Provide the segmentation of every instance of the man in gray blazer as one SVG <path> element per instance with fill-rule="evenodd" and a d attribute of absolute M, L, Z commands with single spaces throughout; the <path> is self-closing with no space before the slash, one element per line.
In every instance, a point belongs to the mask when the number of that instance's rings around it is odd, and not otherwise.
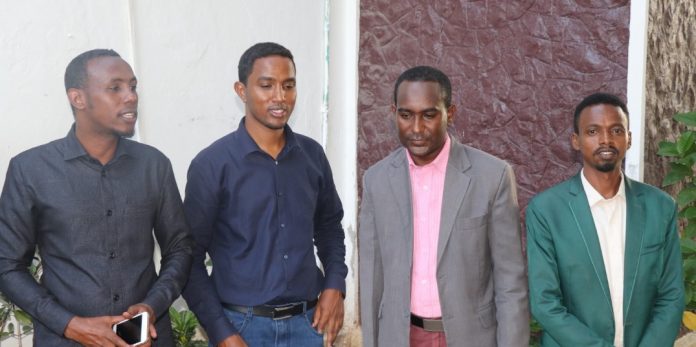
<path fill-rule="evenodd" d="M 528 291 L 520 235 L 519 214 L 514 175 L 510 166 L 503 161 L 479 150 L 461 144 L 448 136 L 447 127 L 451 125 L 457 108 L 451 102 L 451 84 L 446 75 L 433 67 L 420 66 L 405 71 L 396 81 L 392 109 L 402 146 L 366 171 L 364 181 L 359 230 L 360 282 L 361 315 L 364 346 L 527 346 L 529 337 Z"/>

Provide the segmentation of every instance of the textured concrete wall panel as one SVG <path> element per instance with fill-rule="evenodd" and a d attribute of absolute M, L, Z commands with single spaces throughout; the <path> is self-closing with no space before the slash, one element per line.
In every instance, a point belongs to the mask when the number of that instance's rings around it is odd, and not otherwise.
<path fill-rule="evenodd" d="M 405 0 L 397 2 L 381 0 L 362 0 L 361 7 L 359 122 L 359 160 L 361 172 L 399 146 L 389 108 L 393 98 L 393 83 L 403 70 L 420 64 L 436 66 L 449 75 L 453 84 L 453 101 L 458 107 L 454 128 L 450 130 L 458 139 L 505 159 L 514 166 L 520 188 L 520 202 L 524 205 L 534 194 L 574 174 L 579 168 L 578 158 L 571 148 L 569 138 L 572 131 L 572 112 L 576 103 L 587 94 L 601 90 L 625 95 L 629 13 L 629 1 L 569 0 L 537 1 L 443 1 Z"/>

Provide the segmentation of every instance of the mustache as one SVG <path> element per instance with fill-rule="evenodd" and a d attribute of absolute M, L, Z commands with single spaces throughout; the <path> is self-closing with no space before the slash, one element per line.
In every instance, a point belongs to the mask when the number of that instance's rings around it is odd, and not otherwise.
<path fill-rule="evenodd" d="M 601 152 L 607 151 L 611 151 L 613 153 L 618 155 L 619 152 L 618 149 L 613 146 L 609 146 L 605 147 L 601 147 L 595 151 L 594 150 L 594 154 L 598 154 Z"/>
<path fill-rule="evenodd" d="M 272 105 L 269 107 L 268 108 L 269 111 L 279 110 L 288 111 L 288 106 L 284 104 L 278 104 L 276 105 Z"/>

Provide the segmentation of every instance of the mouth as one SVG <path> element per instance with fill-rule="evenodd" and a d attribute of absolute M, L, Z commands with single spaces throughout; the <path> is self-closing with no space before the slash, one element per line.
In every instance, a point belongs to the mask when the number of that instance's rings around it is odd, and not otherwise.
<path fill-rule="evenodd" d="M 287 114 L 287 110 L 286 108 L 281 106 L 282 107 L 272 107 L 268 109 L 268 112 L 273 116 L 279 118 L 285 117 Z"/>
<path fill-rule="evenodd" d="M 134 122 L 137 118 L 137 112 L 135 111 L 128 111 L 119 114 L 119 117 L 125 120 L 130 122 Z"/>
<path fill-rule="evenodd" d="M 618 150 L 612 147 L 607 147 L 609 148 L 601 148 L 596 151 L 594 153 L 602 159 L 610 160 L 618 156 Z"/>

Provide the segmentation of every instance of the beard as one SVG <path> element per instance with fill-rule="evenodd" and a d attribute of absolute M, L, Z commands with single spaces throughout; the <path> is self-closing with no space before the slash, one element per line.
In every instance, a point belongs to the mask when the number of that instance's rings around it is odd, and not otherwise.
<path fill-rule="evenodd" d="M 605 173 L 613 171 L 616 167 L 616 163 L 614 162 L 606 162 L 604 163 L 597 164 L 593 167 L 599 171 Z"/>

